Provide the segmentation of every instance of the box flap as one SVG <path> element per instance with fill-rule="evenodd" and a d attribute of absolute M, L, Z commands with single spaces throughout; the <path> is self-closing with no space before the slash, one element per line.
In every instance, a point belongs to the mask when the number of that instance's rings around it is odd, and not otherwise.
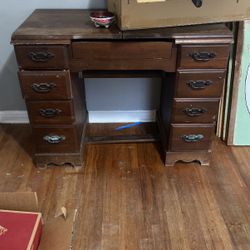
<path fill-rule="evenodd" d="M 37 194 L 34 192 L 0 192 L 0 209 L 9 210 L 23 211 L 34 212 L 38 212 L 38 203 Z"/>
<path fill-rule="evenodd" d="M 44 226 L 40 243 L 39 250 L 46 250 L 50 249 L 57 250 L 67 250 L 71 249 L 72 240 L 73 228 L 76 214 L 76 210 L 74 211 L 70 211 L 68 214 L 66 219 L 62 216 L 55 218 L 49 220 Z"/>

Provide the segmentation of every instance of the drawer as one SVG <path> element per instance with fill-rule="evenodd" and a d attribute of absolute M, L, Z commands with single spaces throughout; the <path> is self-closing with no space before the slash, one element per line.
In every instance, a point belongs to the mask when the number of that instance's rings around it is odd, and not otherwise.
<path fill-rule="evenodd" d="M 142 41 L 137 42 L 129 41 L 124 42 L 120 41 L 112 42 L 107 41 L 97 42 L 73 42 L 72 45 L 73 60 L 71 68 L 74 68 L 74 65 L 80 63 L 84 69 L 95 70 L 143 70 L 141 69 L 163 70 L 166 68 L 170 70 L 170 71 L 174 71 L 176 66 L 176 48 L 173 48 L 172 42 L 161 41 L 151 42 Z"/>
<path fill-rule="evenodd" d="M 33 134 L 36 144 L 36 152 L 39 153 L 70 153 L 79 152 L 80 148 L 80 139 L 81 137 L 79 133 L 78 128 L 75 124 L 71 126 L 56 127 L 33 127 Z"/>
<path fill-rule="evenodd" d="M 170 133 L 169 146 L 169 150 L 172 151 L 183 151 L 204 150 L 208 150 L 210 147 L 211 141 L 211 137 L 214 132 L 214 124 L 195 125 L 191 124 L 171 124 Z"/>
<path fill-rule="evenodd" d="M 219 99 L 193 99 L 175 98 L 173 103 L 172 120 L 173 123 L 211 123 L 215 121 L 217 117 L 218 108 L 219 104 Z"/>
<path fill-rule="evenodd" d="M 190 45 L 184 45 L 186 46 L 181 46 L 181 52 L 179 68 L 222 68 L 226 69 L 227 67 L 229 53 L 230 45 L 215 45 L 211 46 L 203 45 L 198 45 L 194 46 Z"/>
<path fill-rule="evenodd" d="M 69 71 L 20 71 L 19 76 L 23 97 L 26 99 L 68 99 L 72 98 L 72 94 L 70 76 Z"/>
<path fill-rule="evenodd" d="M 219 97 L 221 96 L 226 74 L 224 70 L 218 71 L 220 70 L 178 70 L 177 75 L 175 93 L 175 97 L 184 97 L 188 98 L 197 97 Z"/>
<path fill-rule="evenodd" d="M 62 123 L 70 124 L 74 122 L 75 121 L 73 105 L 72 101 L 44 101 L 34 102 L 28 101 L 30 102 L 26 102 L 28 110 L 30 120 L 32 124 L 64 124 Z"/>
<path fill-rule="evenodd" d="M 39 45 L 28 45 L 26 46 L 22 45 L 18 45 L 16 46 L 15 47 L 15 52 L 18 64 L 21 69 L 67 69 L 68 67 L 68 50 L 67 46 Z"/>

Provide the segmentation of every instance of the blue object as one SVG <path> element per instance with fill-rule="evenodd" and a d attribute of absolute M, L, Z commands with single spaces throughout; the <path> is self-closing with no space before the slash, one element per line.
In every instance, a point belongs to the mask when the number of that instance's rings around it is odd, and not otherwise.
<path fill-rule="evenodd" d="M 125 125 L 120 126 L 114 129 L 117 131 L 129 128 L 140 125 L 142 122 L 137 122 L 133 123 Z"/>

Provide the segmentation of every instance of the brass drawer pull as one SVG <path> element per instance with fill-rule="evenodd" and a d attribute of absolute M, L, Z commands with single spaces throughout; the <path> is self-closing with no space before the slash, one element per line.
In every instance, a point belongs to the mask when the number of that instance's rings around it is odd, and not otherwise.
<path fill-rule="evenodd" d="M 191 117 L 201 116 L 203 114 L 207 112 L 207 109 L 203 108 L 185 108 L 183 111 L 185 114 Z"/>
<path fill-rule="evenodd" d="M 37 52 L 30 52 L 29 51 L 28 56 L 32 61 L 37 62 L 46 62 L 55 57 L 55 55 L 53 53 L 44 51 L 39 51 Z"/>
<path fill-rule="evenodd" d="M 208 80 L 199 80 L 195 81 L 191 80 L 187 82 L 187 85 L 191 88 L 195 90 L 204 89 L 214 83 L 212 82 L 214 81 Z"/>
<path fill-rule="evenodd" d="M 43 117 L 50 118 L 55 117 L 61 113 L 63 111 L 59 109 L 47 108 L 45 109 L 41 109 L 39 110 L 39 114 Z"/>
<path fill-rule="evenodd" d="M 54 83 L 33 83 L 31 86 L 32 90 L 38 93 L 47 93 L 51 91 L 55 86 L 56 88 L 56 84 Z"/>
<path fill-rule="evenodd" d="M 66 137 L 62 135 L 63 136 L 55 135 L 47 135 L 43 137 L 44 140 L 51 144 L 58 144 L 66 139 Z"/>
<path fill-rule="evenodd" d="M 194 60 L 198 62 L 207 62 L 211 60 L 212 59 L 216 58 L 216 54 L 212 52 L 194 52 L 189 55 L 189 56 Z"/>
<path fill-rule="evenodd" d="M 183 135 L 182 138 L 184 141 L 189 143 L 196 142 L 200 141 L 204 139 L 204 135 L 200 134 L 191 134 L 187 135 Z"/>

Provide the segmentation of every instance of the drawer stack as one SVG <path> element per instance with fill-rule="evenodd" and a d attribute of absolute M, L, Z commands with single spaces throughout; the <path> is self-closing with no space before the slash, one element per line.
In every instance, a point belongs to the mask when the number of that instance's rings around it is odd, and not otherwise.
<path fill-rule="evenodd" d="M 16 45 L 15 48 L 16 55 L 19 66 L 19 76 L 23 97 L 25 98 L 30 122 L 32 127 L 33 135 L 36 147 L 35 161 L 37 166 L 44 166 L 50 164 L 54 164 L 59 165 L 69 163 L 76 166 L 82 165 L 82 140 L 84 124 L 86 123 L 87 114 L 84 101 L 82 89 L 83 85 L 77 75 L 70 73 L 68 63 L 68 47 L 65 45 Z"/>
<path fill-rule="evenodd" d="M 189 161 L 198 160 L 203 165 L 208 165 L 211 141 L 211 138 L 214 133 L 220 99 L 225 79 L 230 45 L 226 44 L 224 45 L 180 45 L 174 92 L 170 122 L 169 135 L 166 157 L 166 165 L 172 165 L 178 160 Z"/>

